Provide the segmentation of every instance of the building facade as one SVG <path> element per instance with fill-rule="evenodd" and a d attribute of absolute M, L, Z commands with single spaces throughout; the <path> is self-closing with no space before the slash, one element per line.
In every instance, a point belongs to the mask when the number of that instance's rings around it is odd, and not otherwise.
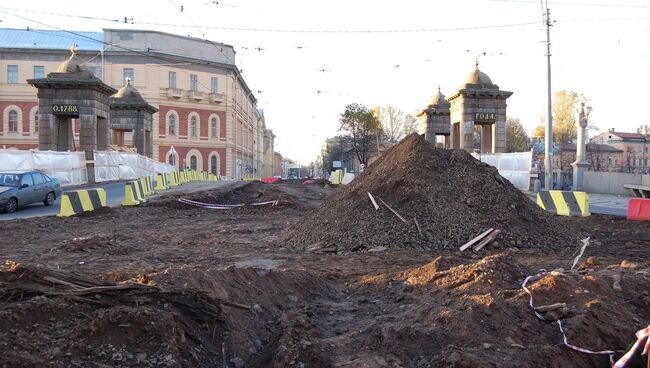
<path fill-rule="evenodd" d="M 265 171 L 272 172 L 273 162 L 274 135 L 266 126 L 264 115 L 258 111 L 256 99 L 236 66 L 234 49 L 230 45 L 154 31 L 106 29 L 102 32 L 77 32 L 73 34 L 57 31 L 0 29 L 0 111 L 3 115 L 0 130 L 0 148 L 34 149 L 38 148 L 38 102 L 35 89 L 27 83 L 28 79 L 42 78 L 56 69 L 71 54 L 68 50 L 73 43 L 77 45 L 77 56 L 90 71 L 108 85 L 116 89 L 123 87 L 127 77 L 147 102 L 158 110 L 152 117 L 153 142 L 152 157 L 158 161 L 170 163 L 180 168 L 187 167 L 210 172 L 231 178 L 259 177 Z M 126 134 L 120 144 L 133 147 L 133 135 Z M 74 129 L 73 142 L 79 139 L 80 126 L 77 120 L 72 124 Z"/>
<path fill-rule="evenodd" d="M 593 143 L 606 144 L 620 150 L 620 159 L 616 166 L 616 171 L 646 174 L 650 172 L 650 126 L 644 125 L 638 129 L 636 133 L 618 132 L 613 128 L 596 136 L 589 141 Z"/>

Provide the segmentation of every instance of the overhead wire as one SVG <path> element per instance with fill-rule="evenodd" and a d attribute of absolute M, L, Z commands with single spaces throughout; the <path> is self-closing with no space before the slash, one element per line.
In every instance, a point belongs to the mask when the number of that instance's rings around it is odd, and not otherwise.
<path fill-rule="evenodd" d="M 3 13 L 12 16 L 47 27 L 71 34 L 81 38 L 97 42 L 103 44 L 103 45 L 117 48 L 143 56 L 150 57 L 168 62 L 171 61 L 164 57 L 155 55 L 148 52 L 144 52 L 115 44 L 108 43 L 103 40 L 99 40 L 92 37 L 81 34 L 77 32 L 68 30 L 55 26 L 50 25 L 42 22 L 11 13 L 5 11 L 0 8 L 0 13 Z M 211 65 L 211 63 L 206 61 L 207 62 L 193 62 L 190 64 L 197 65 Z M 210 89 L 199 80 L 198 84 L 205 88 L 208 92 Z M 180 70 L 188 76 L 192 75 L 183 69 Z"/>

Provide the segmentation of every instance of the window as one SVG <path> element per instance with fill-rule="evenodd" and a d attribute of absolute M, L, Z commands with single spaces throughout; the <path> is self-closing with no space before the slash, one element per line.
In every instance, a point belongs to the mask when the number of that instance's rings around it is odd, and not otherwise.
<path fill-rule="evenodd" d="M 168 82 L 169 88 L 174 89 L 176 88 L 176 72 L 174 72 L 170 71 L 168 77 Z"/>
<path fill-rule="evenodd" d="M 197 120 L 196 116 L 192 116 L 190 119 L 190 135 L 192 138 L 196 138 L 197 136 Z"/>
<path fill-rule="evenodd" d="M 216 77 L 212 77 L 211 80 L 211 93 L 216 94 L 218 91 L 218 80 Z"/>
<path fill-rule="evenodd" d="M 218 128 L 217 119 L 213 117 L 211 120 L 211 137 L 213 138 L 217 138 L 218 136 Z"/>
<path fill-rule="evenodd" d="M 41 175 L 43 178 L 44 182 L 50 182 L 53 180 L 46 175 L 42 174 Z"/>
<path fill-rule="evenodd" d="M 612 165 L 612 158 L 610 158 L 612 157 L 608 158 L 608 165 Z"/>
<path fill-rule="evenodd" d="M 197 91 L 198 89 L 198 80 L 197 75 L 192 74 L 191 76 L 190 74 L 190 90 L 193 91 Z"/>
<path fill-rule="evenodd" d="M 17 133 L 18 131 L 18 115 L 17 111 L 13 110 L 10 110 L 8 114 L 8 131 L 11 132 Z"/>
<path fill-rule="evenodd" d="M 170 115 L 168 119 L 168 134 L 173 136 L 176 135 L 176 119 L 175 115 Z"/>
<path fill-rule="evenodd" d="M 211 168 L 210 172 L 213 174 L 217 175 L 217 158 L 216 156 L 212 156 L 211 159 Z"/>
<path fill-rule="evenodd" d="M 172 154 L 170 154 L 169 157 L 168 161 L 170 165 L 174 165 L 175 159 L 174 155 Z"/>
<path fill-rule="evenodd" d="M 36 64 L 33 68 L 33 77 L 34 79 L 43 78 L 45 77 L 44 66 L 36 66 Z"/>
<path fill-rule="evenodd" d="M 43 184 L 44 182 L 43 176 L 39 173 L 34 173 L 32 174 L 31 174 L 33 179 L 34 185 L 36 185 Z"/>
<path fill-rule="evenodd" d="M 18 82 L 18 66 L 16 65 L 8 65 L 7 68 L 7 83 L 10 84 L 17 84 Z"/>
<path fill-rule="evenodd" d="M 131 85 L 135 85 L 134 73 L 134 69 L 132 68 L 124 68 L 123 71 L 123 80 L 126 85 L 126 81 L 128 77 L 129 78 L 131 82 Z"/>
<path fill-rule="evenodd" d="M 196 170 L 197 168 L 197 157 L 193 155 L 190 158 L 190 167 L 192 170 Z"/>
<path fill-rule="evenodd" d="M 33 187 L 34 183 L 32 179 L 32 176 L 28 174 L 26 174 L 22 176 L 21 186 L 25 184 L 26 184 L 31 187 L 32 185 Z"/>

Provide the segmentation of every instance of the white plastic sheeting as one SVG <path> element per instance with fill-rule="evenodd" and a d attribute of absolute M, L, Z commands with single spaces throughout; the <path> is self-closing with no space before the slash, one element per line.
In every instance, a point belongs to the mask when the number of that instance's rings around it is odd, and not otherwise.
<path fill-rule="evenodd" d="M 62 185 L 73 185 L 82 184 L 87 182 L 87 175 L 85 163 L 85 157 L 83 152 L 61 152 L 49 151 L 27 150 L 0 150 L 0 171 L 7 171 L 18 170 L 22 171 L 31 170 L 39 170 L 45 172 L 50 176 L 58 179 Z"/>
<path fill-rule="evenodd" d="M 8 150 L 0 149 L 0 171 L 15 171 L 40 170 L 57 179 L 65 186 L 76 185 L 87 183 L 87 174 L 84 152 L 65 152 L 30 150 Z M 157 162 L 147 157 L 132 153 L 108 151 L 96 151 L 95 156 L 95 174 L 97 182 L 116 180 L 135 179 L 145 176 L 151 176 L 155 179 L 157 173 L 168 173 L 174 171 L 174 167 L 163 163 Z"/>
<path fill-rule="evenodd" d="M 122 180 L 127 179 L 135 179 L 146 176 L 150 176 L 156 179 L 156 173 L 168 173 L 174 170 L 173 166 L 157 162 L 149 158 L 135 153 L 131 153 L 110 151 L 95 151 L 95 169 L 96 181 Z"/>
<path fill-rule="evenodd" d="M 483 154 L 472 154 L 473 156 L 481 161 L 497 168 L 500 175 L 507 179 L 509 181 L 517 188 L 521 190 L 528 190 L 530 186 L 530 174 L 532 162 L 532 152 L 517 152 L 513 153 Z"/>

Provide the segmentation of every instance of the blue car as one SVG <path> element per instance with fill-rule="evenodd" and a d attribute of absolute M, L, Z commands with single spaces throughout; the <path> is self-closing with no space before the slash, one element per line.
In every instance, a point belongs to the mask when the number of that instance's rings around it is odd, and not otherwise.
<path fill-rule="evenodd" d="M 61 187 L 58 180 L 38 171 L 12 171 L 10 172 L 0 172 L 0 209 L 10 213 L 16 211 L 19 207 L 34 203 L 41 202 L 50 207 L 61 194 Z"/>

